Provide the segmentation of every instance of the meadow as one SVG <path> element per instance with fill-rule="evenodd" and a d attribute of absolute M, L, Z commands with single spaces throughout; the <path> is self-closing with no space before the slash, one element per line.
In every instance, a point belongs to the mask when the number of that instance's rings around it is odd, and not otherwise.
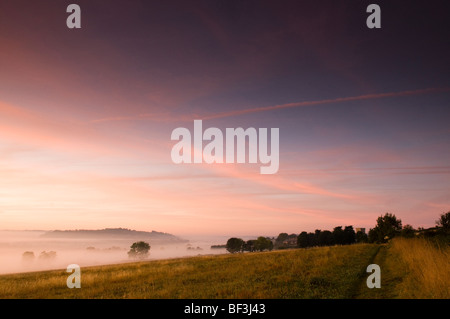
<path fill-rule="evenodd" d="M 450 249 L 448 244 L 441 244 L 428 240 L 415 238 L 411 239 L 397 238 L 377 256 L 375 262 L 379 261 L 383 265 L 386 271 L 385 285 L 389 293 L 389 297 L 398 298 L 417 298 L 440 299 L 446 299 L 450 298 Z"/>
<path fill-rule="evenodd" d="M 81 289 L 69 289 L 66 285 L 66 280 L 69 274 L 64 270 L 50 271 L 5 275 L 0 276 L 0 298 L 169 298 L 213 298 L 265 298 L 269 299 L 296 298 L 449 298 L 450 276 L 450 256 L 448 246 L 440 247 L 423 239 L 405 239 L 399 238 L 386 245 L 364 244 L 286 250 L 252 253 L 243 253 L 149 261 L 81 268 Z M 366 266 L 375 262 L 381 266 L 381 289 L 368 289 L 366 283 Z"/>

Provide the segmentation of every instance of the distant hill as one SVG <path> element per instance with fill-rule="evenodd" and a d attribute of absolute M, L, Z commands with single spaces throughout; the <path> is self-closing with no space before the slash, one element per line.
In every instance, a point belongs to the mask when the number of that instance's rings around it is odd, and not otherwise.
<path fill-rule="evenodd" d="M 122 228 L 104 228 L 106 229 L 94 230 L 86 230 L 82 229 L 78 230 L 58 230 L 48 231 L 41 235 L 41 237 L 48 238 L 57 238 L 90 239 L 122 239 L 145 240 L 151 241 L 153 243 L 180 243 L 188 241 L 168 233 L 154 231 L 150 232 L 133 230 Z"/>

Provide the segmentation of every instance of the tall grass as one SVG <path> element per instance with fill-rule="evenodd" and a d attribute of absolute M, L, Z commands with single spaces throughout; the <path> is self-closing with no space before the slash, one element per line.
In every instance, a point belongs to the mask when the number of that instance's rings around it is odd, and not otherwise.
<path fill-rule="evenodd" d="M 442 298 L 446 299 L 450 298 L 450 249 L 448 245 L 439 245 L 426 239 L 420 238 L 407 239 L 403 238 L 395 238 L 389 247 L 390 255 L 398 256 L 397 261 L 401 263 L 400 267 L 404 267 L 406 272 L 403 277 L 403 281 L 397 286 L 399 298 Z"/>

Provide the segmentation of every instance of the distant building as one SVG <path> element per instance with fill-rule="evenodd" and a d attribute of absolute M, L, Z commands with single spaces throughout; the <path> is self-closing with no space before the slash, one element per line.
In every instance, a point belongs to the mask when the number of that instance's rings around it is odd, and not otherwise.
<path fill-rule="evenodd" d="M 363 234 L 367 233 L 365 232 L 365 228 L 355 228 L 355 233 L 357 233 L 359 231 L 363 233 Z"/>

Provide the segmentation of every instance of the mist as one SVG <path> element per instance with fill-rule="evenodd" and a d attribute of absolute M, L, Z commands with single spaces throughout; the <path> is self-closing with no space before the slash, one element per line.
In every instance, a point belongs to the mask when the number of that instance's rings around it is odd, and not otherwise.
<path fill-rule="evenodd" d="M 58 269 L 66 269 L 69 264 L 77 264 L 81 267 L 132 262 L 137 261 L 128 257 L 127 253 L 135 240 L 120 238 L 59 238 L 55 239 L 42 237 L 45 231 L 0 231 L 0 274 L 16 273 Z M 151 247 L 149 256 L 146 260 L 153 260 L 203 255 L 222 254 L 227 252 L 224 248 L 217 248 L 211 249 L 211 245 L 218 245 L 226 243 L 226 238 L 218 237 L 199 237 L 190 239 L 186 242 L 174 243 L 163 243 L 153 244 L 149 242 Z"/>

